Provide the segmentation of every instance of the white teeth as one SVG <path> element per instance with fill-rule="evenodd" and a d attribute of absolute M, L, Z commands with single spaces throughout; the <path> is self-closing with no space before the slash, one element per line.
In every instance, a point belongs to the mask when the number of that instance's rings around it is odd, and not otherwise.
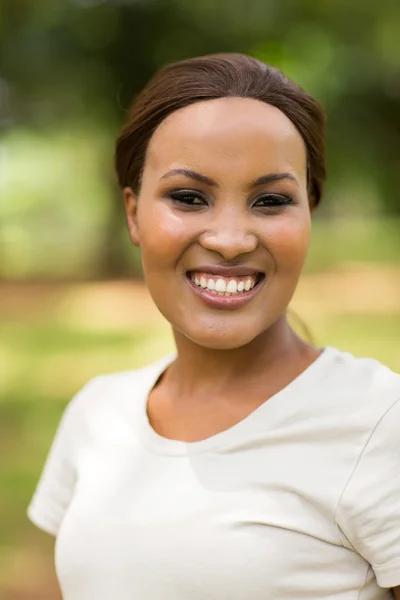
<path fill-rule="evenodd" d="M 192 276 L 192 281 L 197 285 L 215 294 L 223 296 L 230 296 L 243 293 L 245 291 L 251 290 L 256 284 L 256 277 L 250 277 L 244 280 L 242 278 L 238 283 L 237 279 L 230 279 L 228 280 L 220 278 L 216 280 L 209 277 L 205 277 L 204 275 L 198 276 L 194 274 Z"/>
<path fill-rule="evenodd" d="M 222 279 L 218 279 L 215 284 L 215 290 L 218 292 L 226 292 L 226 284 L 224 280 Z"/>
<path fill-rule="evenodd" d="M 228 283 L 227 287 L 226 288 L 226 292 L 233 293 L 237 293 L 237 289 L 238 289 L 237 283 L 235 280 L 231 279 Z"/>

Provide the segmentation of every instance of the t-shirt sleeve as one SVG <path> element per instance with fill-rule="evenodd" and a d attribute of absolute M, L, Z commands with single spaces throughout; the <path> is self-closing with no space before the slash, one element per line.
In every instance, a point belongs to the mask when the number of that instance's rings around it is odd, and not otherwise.
<path fill-rule="evenodd" d="M 28 517 L 35 525 L 52 535 L 56 536 L 65 513 L 70 503 L 74 490 L 77 475 L 76 468 L 76 459 L 79 448 L 82 444 L 86 425 L 84 410 L 88 397 L 92 395 L 95 384 L 99 378 L 94 378 L 74 396 L 65 409 L 59 424 L 35 491 L 27 510 Z"/>
<path fill-rule="evenodd" d="M 339 528 L 346 538 L 346 542 L 370 563 L 375 573 L 379 585 L 384 588 L 400 586 L 400 397 L 382 417 L 372 432 L 341 497 L 336 515 Z"/>

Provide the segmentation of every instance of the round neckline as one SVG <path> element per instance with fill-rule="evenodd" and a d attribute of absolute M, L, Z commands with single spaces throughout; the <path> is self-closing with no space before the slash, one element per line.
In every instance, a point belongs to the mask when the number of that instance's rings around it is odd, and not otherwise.
<path fill-rule="evenodd" d="M 217 450 L 240 438 L 243 434 L 252 429 L 252 425 L 258 421 L 260 415 L 267 411 L 272 411 L 277 402 L 281 402 L 285 399 L 289 401 L 307 387 L 311 380 L 314 385 L 324 373 L 323 367 L 337 351 L 329 346 L 324 346 L 315 360 L 301 373 L 284 387 L 266 400 L 248 415 L 227 429 L 212 435 L 202 440 L 189 442 L 167 438 L 157 433 L 153 428 L 148 418 L 147 409 L 149 395 L 158 380 L 167 368 L 176 358 L 176 354 L 170 354 L 150 366 L 148 376 L 144 385 L 139 408 L 135 421 L 137 435 L 144 446 L 152 452 L 168 456 L 188 456 Z"/>

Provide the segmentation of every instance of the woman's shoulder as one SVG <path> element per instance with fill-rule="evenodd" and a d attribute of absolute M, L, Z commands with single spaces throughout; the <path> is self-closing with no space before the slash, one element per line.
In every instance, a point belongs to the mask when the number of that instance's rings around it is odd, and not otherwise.
<path fill-rule="evenodd" d="M 376 389 L 385 389 L 396 392 L 396 389 L 400 395 L 400 374 L 376 358 L 371 356 L 354 353 L 334 347 L 327 346 L 327 349 L 330 355 L 333 366 L 338 368 L 342 375 L 347 377 L 351 380 L 358 381 Z"/>
<path fill-rule="evenodd" d="M 154 383 L 166 368 L 174 359 L 176 355 L 172 353 L 160 358 L 152 362 L 136 368 L 127 370 L 98 375 L 95 379 L 99 381 L 105 389 L 107 387 L 117 387 L 132 386 L 132 384 L 139 385 L 143 384 L 145 386 L 154 379 L 155 379 Z"/>
<path fill-rule="evenodd" d="M 325 380 L 326 388 L 332 392 L 339 404 L 344 404 L 351 413 L 351 408 L 372 414 L 378 418 L 400 399 L 400 374 L 374 357 L 355 354 L 332 347 L 327 347 L 328 358 L 326 365 L 326 375 Z"/>
<path fill-rule="evenodd" d="M 72 398 L 67 407 L 67 412 L 75 413 L 89 413 L 94 410 L 98 411 L 102 406 L 111 404 L 115 406 L 122 400 L 128 396 L 132 400 L 137 396 L 145 394 L 156 382 L 158 378 L 166 367 L 173 361 L 175 355 L 171 354 L 146 365 L 133 369 L 121 371 L 99 374 L 93 377 L 82 387 L 78 391 Z"/>

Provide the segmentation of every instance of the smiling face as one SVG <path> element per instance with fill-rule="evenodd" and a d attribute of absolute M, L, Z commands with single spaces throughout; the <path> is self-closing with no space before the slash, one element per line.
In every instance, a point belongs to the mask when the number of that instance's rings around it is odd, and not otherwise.
<path fill-rule="evenodd" d="M 256 100 L 245 98 L 224 98 L 192 104 L 169 115 L 153 134 L 148 147 L 139 197 L 135 196 L 129 187 L 124 189 L 124 197 L 130 234 L 133 242 L 141 247 L 142 261 L 146 283 L 157 307 L 175 330 L 201 346 L 222 349 L 235 349 L 246 345 L 266 333 L 284 314 L 295 290 L 309 246 L 310 236 L 310 210 L 307 189 L 307 161 L 305 145 L 301 136 L 291 121 L 277 108 Z"/>

